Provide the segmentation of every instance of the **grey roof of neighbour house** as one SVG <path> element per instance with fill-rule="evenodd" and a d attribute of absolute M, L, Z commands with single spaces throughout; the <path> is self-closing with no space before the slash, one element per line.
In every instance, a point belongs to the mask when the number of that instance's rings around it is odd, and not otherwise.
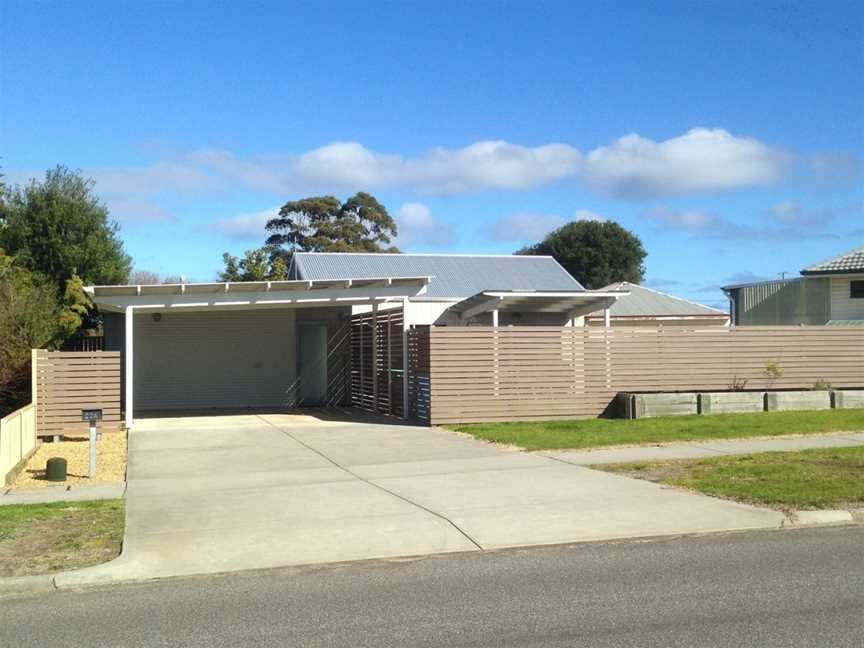
<path fill-rule="evenodd" d="M 309 280 L 346 279 L 387 276 L 426 276 L 433 277 L 423 298 L 430 299 L 463 299 L 487 290 L 559 290 L 580 291 L 585 289 L 574 279 L 550 256 L 492 255 L 398 254 L 376 253 L 316 253 L 302 252 L 294 254 L 290 274 L 292 278 Z"/>
<path fill-rule="evenodd" d="M 805 275 L 814 274 L 839 274 L 864 272 L 864 246 L 810 266 L 802 270 L 801 274 Z"/>
<path fill-rule="evenodd" d="M 628 296 L 620 297 L 610 308 L 611 317 L 687 316 L 726 316 L 727 312 L 648 288 L 627 282 L 618 282 L 602 288 L 603 291 L 624 290 L 631 292 Z"/>

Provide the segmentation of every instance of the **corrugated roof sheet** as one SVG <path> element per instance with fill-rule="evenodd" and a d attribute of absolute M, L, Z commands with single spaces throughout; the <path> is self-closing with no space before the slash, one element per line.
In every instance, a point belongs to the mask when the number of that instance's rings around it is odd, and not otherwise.
<path fill-rule="evenodd" d="M 553 258 L 540 256 L 398 254 L 344 253 L 294 253 L 291 272 L 294 278 L 312 280 L 362 278 L 368 277 L 418 275 L 435 277 L 428 286 L 427 298 L 462 299 L 486 290 L 585 290 Z"/>
<path fill-rule="evenodd" d="M 829 326 L 847 326 L 864 327 L 864 320 L 848 320 L 850 319 L 841 320 L 829 320 L 826 325 Z"/>
<path fill-rule="evenodd" d="M 843 273 L 864 272 L 864 246 L 810 266 L 801 271 L 802 274 Z"/>
<path fill-rule="evenodd" d="M 613 317 L 640 316 L 644 317 L 680 315 L 684 316 L 703 315 L 726 315 L 726 312 L 665 293 L 627 282 L 618 282 L 605 287 L 600 290 L 628 290 L 631 294 L 620 298 L 611 306 L 610 313 Z"/>

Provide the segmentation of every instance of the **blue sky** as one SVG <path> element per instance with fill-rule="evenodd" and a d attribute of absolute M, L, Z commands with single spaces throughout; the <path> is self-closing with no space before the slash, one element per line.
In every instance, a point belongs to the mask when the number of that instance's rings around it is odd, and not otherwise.
<path fill-rule="evenodd" d="M 401 225 L 399 245 L 408 251 L 508 253 L 575 218 L 612 218 L 639 235 L 647 248 L 647 284 L 706 303 L 723 303 L 718 284 L 787 273 L 864 243 L 864 2 L 513 2 L 499 3 L 24 2 L 0 2 L 4 35 L 0 47 L 0 152 L 7 180 L 21 182 L 58 163 L 86 172 L 117 222 L 137 268 L 202 280 L 213 279 L 225 250 L 237 253 L 264 243 L 263 220 L 286 200 L 325 193 L 345 198 L 357 190 L 369 190 L 385 204 Z"/>

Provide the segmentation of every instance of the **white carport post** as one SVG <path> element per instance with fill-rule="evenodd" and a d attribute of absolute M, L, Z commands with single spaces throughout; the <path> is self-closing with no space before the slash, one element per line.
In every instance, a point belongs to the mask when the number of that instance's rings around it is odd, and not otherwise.
<path fill-rule="evenodd" d="M 125 390 L 125 421 L 127 429 L 132 429 L 134 421 L 133 416 L 133 396 L 134 388 L 133 384 L 134 334 L 134 306 L 127 306 L 125 309 L 125 374 L 124 378 Z"/>
<path fill-rule="evenodd" d="M 494 327 L 498 327 L 499 325 L 499 312 L 497 308 L 492 310 L 492 326 Z"/>
<path fill-rule="evenodd" d="M 607 305 L 604 309 L 604 327 L 608 328 L 611 324 L 611 315 L 609 306 Z"/>

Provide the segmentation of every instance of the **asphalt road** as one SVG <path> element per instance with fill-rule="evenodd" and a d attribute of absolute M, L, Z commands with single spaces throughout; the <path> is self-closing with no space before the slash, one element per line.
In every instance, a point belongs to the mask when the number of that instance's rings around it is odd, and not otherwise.
<path fill-rule="evenodd" d="M 37 597 L 0 600 L 0 646 L 209 646 L 638 646 L 642 647 L 751 646 L 861 647 L 864 634 L 864 526 L 747 533 L 644 541 L 587 544 L 441 556 L 408 561 L 372 562 L 181 579 L 75 592 L 58 592 Z"/>

